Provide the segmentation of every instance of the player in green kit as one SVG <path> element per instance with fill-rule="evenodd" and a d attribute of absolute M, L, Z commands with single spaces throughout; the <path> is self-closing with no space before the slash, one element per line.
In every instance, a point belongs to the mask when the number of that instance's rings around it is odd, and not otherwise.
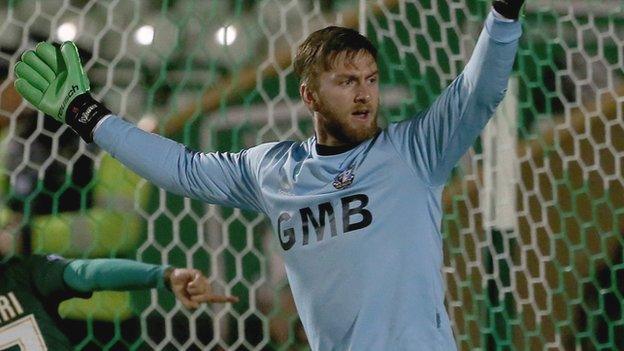
<path fill-rule="evenodd" d="M 108 290 L 120 291 L 157 288 L 168 288 L 185 307 L 193 309 L 206 302 L 217 303 L 234 302 L 238 301 L 237 297 L 216 295 L 212 293 L 208 279 L 196 269 L 183 269 L 142 263 L 130 260 L 118 259 L 69 260 L 53 255 L 33 255 L 26 257 L 13 257 L 7 260 L 0 260 L 0 350 L 21 351 L 58 350 L 73 350 L 71 344 L 59 327 L 58 305 L 64 300 L 75 297 L 88 298 L 93 291 Z"/>

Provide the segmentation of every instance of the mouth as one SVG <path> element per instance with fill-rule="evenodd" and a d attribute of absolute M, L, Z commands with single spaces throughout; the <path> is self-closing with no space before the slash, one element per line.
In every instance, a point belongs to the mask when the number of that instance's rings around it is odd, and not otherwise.
<path fill-rule="evenodd" d="M 353 112 L 352 112 L 351 116 L 352 116 L 357 120 L 363 120 L 363 121 L 368 119 L 371 113 L 370 110 L 366 109 L 361 109 Z"/>

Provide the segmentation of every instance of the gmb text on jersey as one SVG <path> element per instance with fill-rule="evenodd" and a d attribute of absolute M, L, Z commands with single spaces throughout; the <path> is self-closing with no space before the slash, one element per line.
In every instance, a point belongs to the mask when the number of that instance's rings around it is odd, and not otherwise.
<path fill-rule="evenodd" d="M 338 217 L 342 219 L 341 234 L 345 234 L 352 231 L 364 228 L 371 224 L 374 215 L 366 208 L 369 203 L 369 197 L 364 194 L 356 194 L 342 197 L 335 208 L 332 202 L 322 202 L 315 206 L 305 207 L 301 208 L 293 214 L 289 212 L 281 212 L 277 220 L 277 229 L 281 246 L 286 251 L 292 248 L 297 242 L 297 237 L 301 238 L 300 245 L 304 246 L 309 244 L 310 240 L 310 227 L 312 227 L 316 236 L 316 242 L 327 240 L 325 236 L 326 228 L 329 227 L 329 231 L 331 238 L 335 237 L 339 234 L 336 222 L 336 214 L 339 210 Z"/>

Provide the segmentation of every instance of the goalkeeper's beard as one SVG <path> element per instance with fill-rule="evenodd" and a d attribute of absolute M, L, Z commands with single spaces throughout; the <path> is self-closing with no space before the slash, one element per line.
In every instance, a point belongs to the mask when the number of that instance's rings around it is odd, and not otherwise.
<path fill-rule="evenodd" d="M 377 100 L 376 106 L 370 106 L 371 116 L 370 120 L 368 124 L 359 126 L 351 120 L 351 116 L 350 111 L 341 113 L 333 110 L 323 103 L 319 103 L 317 107 L 317 122 L 323 129 L 327 133 L 343 145 L 355 145 L 360 143 L 375 136 L 379 130 L 377 123 L 378 109 L 379 104 Z"/>

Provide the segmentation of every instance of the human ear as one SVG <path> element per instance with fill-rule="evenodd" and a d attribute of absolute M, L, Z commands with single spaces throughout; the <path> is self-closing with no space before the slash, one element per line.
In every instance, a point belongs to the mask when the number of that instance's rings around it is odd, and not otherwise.
<path fill-rule="evenodd" d="M 302 83 L 300 86 L 300 94 L 304 103 L 312 112 L 316 112 L 318 110 L 317 105 L 318 98 L 316 93 L 308 83 Z"/>

